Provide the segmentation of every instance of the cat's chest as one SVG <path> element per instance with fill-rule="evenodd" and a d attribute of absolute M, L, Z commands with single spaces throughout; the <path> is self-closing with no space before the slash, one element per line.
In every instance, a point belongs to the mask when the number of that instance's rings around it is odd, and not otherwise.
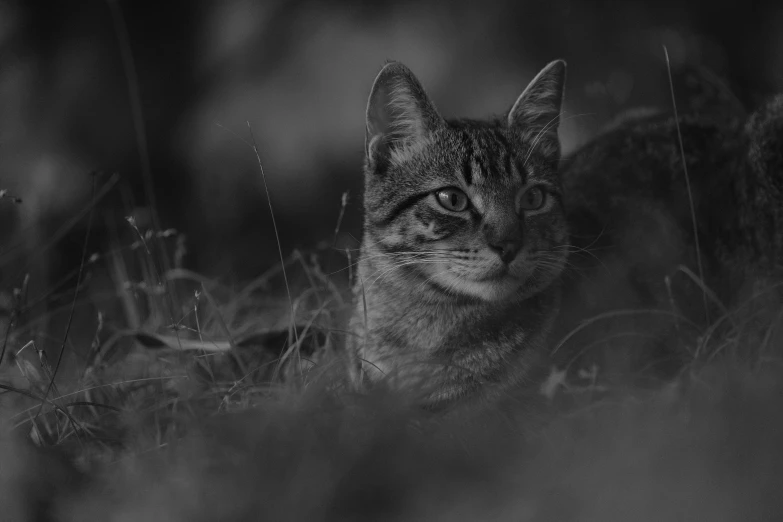
<path fill-rule="evenodd" d="M 432 353 L 441 352 L 453 352 L 468 346 L 476 347 L 477 336 L 484 342 L 494 342 L 494 337 L 500 332 L 485 328 L 486 318 L 477 310 L 445 306 L 411 310 L 407 313 L 398 315 L 398 319 L 392 327 L 399 337 L 403 344 L 420 351 Z"/>
<path fill-rule="evenodd" d="M 409 328 L 404 330 L 407 334 L 409 344 L 413 344 L 428 351 L 435 351 L 443 348 L 443 344 L 453 344 L 460 341 L 462 330 L 470 327 L 466 318 L 461 314 L 456 314 L 449 310 L 436 310 L 438 311 L 415 314 L 411 317 Z"/>

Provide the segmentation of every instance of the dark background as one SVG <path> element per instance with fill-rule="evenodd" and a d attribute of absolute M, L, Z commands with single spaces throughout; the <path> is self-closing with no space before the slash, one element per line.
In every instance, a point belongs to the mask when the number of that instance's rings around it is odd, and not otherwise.
<path fill-rule="evenodd" d="M 243 140 L 249 140 L 247 121 L 251 122 L 272 196 L 284 253 L 331 240 L 344 190 L 351 194 L 340 244 L 350 246 L 360 230 L 361 172 L 365 102 L 375 75 L 386 59 L 402 60 L 417 74 L 444 116 L 479 116 L 506 111 L 534 74 L 553 58 L 569 61 L 566 114 L 560 133 L 567 153 L 585 141 L 620 111 L 637 106 L 670 106 L 662 46 L 667 44 L 673 64 L 703 64 L 719 73 L 749 108 L 783 87 L 783 2 L 578 2 L 573 0 L 476 2 L 242 1 L 119 2 L 138 79 L 129 82 L 123 64 L 117 17 L 108 1 L 0 1 L 0 188 L 24 200 L 19 206 L 0 199 L 0 256 L 5 255 L 5 277 L 17 278 L 9 259 L 19 267 L 62 223 L 89 203 L 93 171 L 120 172 L 123 180 L 99 208 L 91 249 L 100 250 L 111 242 L 108 222 L 122 230 L 122 216 L 147 205 L 130 92 L 138 90 L 157 208 L 163 228 L 172 227 L 188 235 L 186 266 L 209 275 L 237 281 L 256 275 L 278 259 L 274 233 L 254 152 Z M 56 271 L 79 262 L 85 224 L 83 219 L 56 249 L 45 252 L 45 270 Z"/>

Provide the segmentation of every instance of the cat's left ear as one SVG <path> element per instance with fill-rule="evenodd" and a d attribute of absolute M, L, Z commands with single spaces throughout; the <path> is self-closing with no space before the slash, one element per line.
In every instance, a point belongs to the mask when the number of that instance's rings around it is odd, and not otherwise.
<path fill-rule="evenodd" d="M 375 81 L 368 102 L 366 118 L 366 138 L 365 147 L 368 164 L 373 169 L 381 167 L 390 161 L 401 163 L 421 149 L 428 143 L 432 132 L 442 124 L 442 119 L 416 77 L 409 69 L 399 62 L 389 62 L 382 68 Z"/>
<path fill-rule="evenodd" d="M 519 97 L 509 112 L 508 117 L 508 126 L 525 142 L 547 157 L 559 158 L 560 152 L 560 146 L 557 132 L 559 127 L 566 73 L 566 63 L 562 60 L 557 60 L 550 63 L 539 72 Z"/>

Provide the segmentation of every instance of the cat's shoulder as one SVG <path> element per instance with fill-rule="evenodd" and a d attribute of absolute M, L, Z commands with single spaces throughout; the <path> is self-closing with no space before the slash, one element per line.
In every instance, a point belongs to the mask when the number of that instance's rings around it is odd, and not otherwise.
<path fill-rule="evenodd" d="M 677 179 L 679 171 L 673 168 L 685 154 L 687 164 L 703 165 L 705 161 L 715 163 L 716 167 L 729 167 L 726 157 L 739 158 L 747 145 L 747 134 L 744 128 L 749 116 L 743 104 L 719 76 L 702 67 L 689 67 L 677 71 L 671 76 L 677 117 L 672 105 L 631 108 L 622 112 L 607 124 L 598 135 L 564 160 L 561 169 L 566 192 L 578 196 L 586 186 L 598 182 L 611 185 L 612 191 L 630 190 L 642 184 L 668 183 Z M 681 135 L 683 143 L 682 151 L 678 143 Z"/>

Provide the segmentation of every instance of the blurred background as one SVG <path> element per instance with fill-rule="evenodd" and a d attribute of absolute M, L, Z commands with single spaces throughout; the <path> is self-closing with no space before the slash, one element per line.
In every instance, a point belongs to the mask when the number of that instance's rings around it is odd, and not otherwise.
<path fill-rule="evenodd" d="M 387 58 L 405 62 L 418 76 L 443 115 L 479 117 L 505 111 L 539 69 L 554 58 L 565 58 L 569 65 L 565 121 L 560 130 L 566 153 L 585 141 L 619 112 L 636 106 L 670 106 L 662 46 L 667 44 L 673 64 L 703 64 L 721 75 L 749 108 L 783 86 L 783 2 L 710 2 L 532 0 L 467 2 L 251 1 L 247 0 L 146 2 L 87 0 L 73 2 L 0 0 L 0 188 L 24 202 L 0 199 L 0 279 L 6 288 L 19 284 L 21 273 L 37 262 L 42 285 L 54 273 L 79 265 L 87 218 L 82 218 L 52 250 L 39 251 L 64 223 L 88 207 L 94 178 L 100 186 L 114 172 L 122 178 L 96 208 L 89 251 L 105 249 L 113 239 L 134 239 L 122 216 L 133 214 L 143 221 L 144 211 L 153 202 L 163 229 L 174 228 L 187 237 L 184 267 L 232 282 L 255 276 L 278 260 L 274 231 L 247 123 L 251 123 L 271 195 L 284 254 L 332 240 L 344 192 L 350 192 L 339 245 L 352 246 L 360 235 L 365 102 L 375 75 Z M 154 203 L 145 191 L 144 171 L 148 163 Z"/>

